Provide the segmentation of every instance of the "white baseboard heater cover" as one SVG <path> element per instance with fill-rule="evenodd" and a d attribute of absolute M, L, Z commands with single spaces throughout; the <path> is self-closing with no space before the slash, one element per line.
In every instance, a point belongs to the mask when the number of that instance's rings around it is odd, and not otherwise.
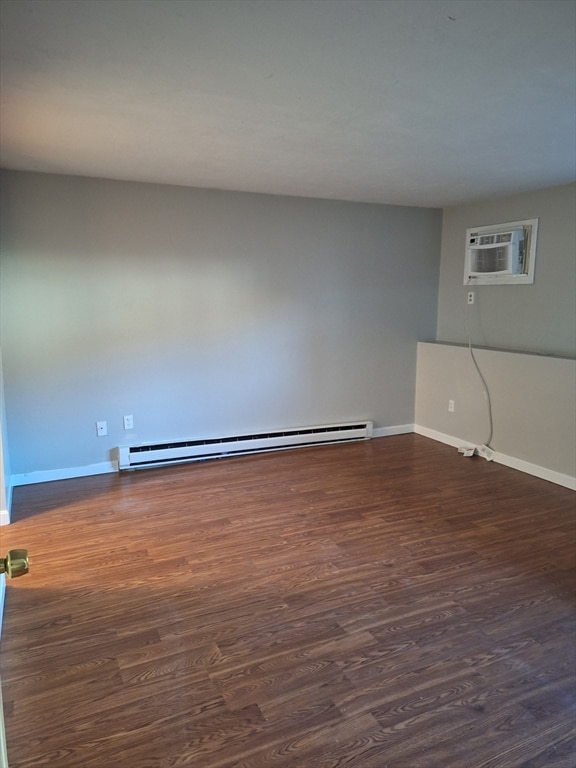
<path fill-rule="evenodd" d="M 268 431 L 260 433 L 149 444 L 130 446 L 122 446 L 118 448 L 118 470 L 128 470 L 238 455 L 288 449 L 297 447 L 365 440 L 372 436 L 373 424 L 370 420 L 361 422 L 334 424 L 310 427 Z"/>

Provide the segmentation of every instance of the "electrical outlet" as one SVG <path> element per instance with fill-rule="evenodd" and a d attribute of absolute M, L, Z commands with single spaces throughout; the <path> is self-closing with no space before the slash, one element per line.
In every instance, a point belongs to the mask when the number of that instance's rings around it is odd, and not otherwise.
<path fill-rule="evenodd" d="M 448 411 L 452 413 L 455 411 L 455 401 L 453 400 L 449 400 L 448 403 Z"/>
<path fill-rule="evenodd" d="M 467 303 L 470 305 L 474 304 L 475 296 L 474 292 L 473 291 L 469 291 L 467 294 Z"/>
<path fill-rule="evenodd" d="M 97 435 L 100 436 L 105 436 L 108 434 L 107 429 L 107 422 L 105 421 L 100 421 L 96 422 L 96 427 Z"/>
<path fill-rule="evenodd" d="M 125 415 L 123 419 L 124 425 L 124 430 L 130 430 L 134 428 L 134 426 L 133 415 Z"/>

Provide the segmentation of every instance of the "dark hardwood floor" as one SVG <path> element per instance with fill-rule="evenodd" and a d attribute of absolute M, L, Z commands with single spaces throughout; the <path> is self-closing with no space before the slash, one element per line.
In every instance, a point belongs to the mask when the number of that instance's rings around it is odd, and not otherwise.
<path fill-rule="evenodd" d="M 124 474 L 65 481 L 14 489 L 13 524 L 1 530 L 2 548 L 28 547 L 31 574 L 8 584 L 1 660 L 10 768 L 51 765 L 60 768 L 415 768 L 575 768 L 575 611 L 576 493 L 479 458 L 465 459 L 453 449 L 413 434 L 347 445 L 305 449 Z"/>

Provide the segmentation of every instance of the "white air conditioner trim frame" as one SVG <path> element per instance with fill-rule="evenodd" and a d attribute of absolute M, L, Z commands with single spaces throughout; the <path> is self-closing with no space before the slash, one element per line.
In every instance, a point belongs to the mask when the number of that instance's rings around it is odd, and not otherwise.
<path fill-rule="evenodd" d="M 483 285 L 521 285 L 534 283 L 538 225 L 539 219 L 531 219 L 508 222 L 498 224 L 467 228 L 466 233 L 464 279 L 464 285 L 470 286 Z M 471 249 L 469 243 L 473 234 L 480 236 L 500 234 L 523 228 L 525 235 L 525 262 L 523 271 L 519 273 L 491 273 L 473 274 L 471 262 Z"/>

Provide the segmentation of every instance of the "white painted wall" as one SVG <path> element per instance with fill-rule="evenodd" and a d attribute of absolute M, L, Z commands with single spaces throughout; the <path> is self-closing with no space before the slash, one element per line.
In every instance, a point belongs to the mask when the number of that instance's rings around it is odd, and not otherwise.
<path fill-rule="evenodd" d="M 437 210 L 257 195 L 31 173 L 5 172 L 3 189 L 2 326 L 7 423 L 14 476 L 84 467 L 93 472 L 108 468 L 114 447 L 125 442 L 155 441 L 369 418 L 379 427 L 413 423 L 417 340 L 435 336 L 441 215 Z M 134 414 L 135 430 L 125 433 L 122 425 L 123 414 Z M 96 437 L 95 420 L 108 421 L 108 437 Z"/>

